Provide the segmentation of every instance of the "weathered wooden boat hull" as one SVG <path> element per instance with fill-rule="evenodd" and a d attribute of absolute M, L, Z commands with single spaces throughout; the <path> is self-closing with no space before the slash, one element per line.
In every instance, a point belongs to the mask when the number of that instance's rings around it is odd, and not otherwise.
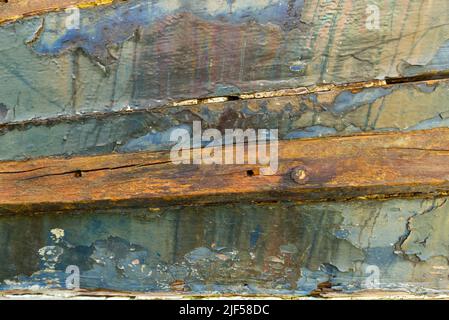
<path fill-rule="evenodd" d="M 449 14 L 448 1 L 333 1 L 314 0 L 268 1 L 82 0 L 10 0 L 0 6 L 0 295 L 31 290 L 69 289 L 66 282 L 75 266 L 80 273 L 80 289 L 93 290 L 187 294 L 221 294 L 308 295 L 353 294 L 369 288 L 405 291 L 423 295 L 432 292 L 447 293 L 449 271 L 446 229 L 449 221 L 448 112 L 449 63 L 447 38 Z M 191 133 L 194 121 L 201 121 L 201 129 L 277 129 L 279 141 L 279 172 L 264 175 L 260 165 L 242 164 L 208 166 L 170 163 L 169 152 L 175 143 L 169 137 L 174 130 L 184 129 Z"/>
<path fill-rule="evenodd" d="M 449 289 L 446 241 L 449 209 L 446 198 L 434 200 L 404 200 L 370 201 L 300 205 L 290 202 L 262 205 L 258 204 L 191 207 L 178 207 L 157 210 L 153 208 L 65 213 L 58 214 L 5 216 L 0 219 L 1 242 L 9 245 L 0 251 L 1 262 L 0 273 L 3 290 L 38 288 L 65 288 L 66 266 L 78 265 L 81 271 L 81 287 L 87 289 L 104 289 L 124 291 L 176 292 L 186 294 L 215 293 L 308 295 L 317 288 L 318 283 L 330 281 L 336 291 L 351 292 L 366 289 L 366 281 L 372 272 L 366 267 L 377 265 L 380 272 L 380 288 L 391 290 L 408 290 L 412 292 L 445 292 Z"/>

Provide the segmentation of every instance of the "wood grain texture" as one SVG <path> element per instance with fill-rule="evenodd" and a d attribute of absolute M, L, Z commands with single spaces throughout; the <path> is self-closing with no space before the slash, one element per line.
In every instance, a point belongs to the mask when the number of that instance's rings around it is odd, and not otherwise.
<path fill-rule="evenodd" d="M 217 103 L 203 102 L 196 105 L 168 106 L 147 110 L 95 113 L 86 108 L 87 115 L 62 116 L 51 119 L 37 119 L 16 123 L 7 122 L 12 118 L 7 117 L 4 124 L 0 124 L 0 160 L 16 160 L 46 156 L 64 156 L 104 154 L 114 152 L 125 153 L 129 152 L 169 150 L 174 144 L 169 138 L 174 129 L 185 128 L 191 131 L 192 121 L 201 121 L 203 130 L 217 128 L 223 135 L 225 129 L 243 128 L 264 129 L 279 129 L 279 139 L 296 139 L 326 136 L 336 136 L 367 132 L 402 131 L 429 129 L 439 127 L 449 127 L 449 106 L 446 102 L 449 98 L 449 81 L 442 79 L 430 81 L 420 81 L 400 84 L 364 86 L 322 87 L 306 90 L 301 93 L 281 90 L 282 96 L 276 96 L 277 92 L 270 92 L 275 96 L 258 98 L 254 97 Z M 26 106 L 17 106 L 8 115 L 28 110 Z M 48 114 L 44 112 L 35 114 L 45 118 Z"/>
<path fill-rule="evenodd" d="M 0 63 L 0 122 L 3 114 L 7 122 L 79 114 L 87 112 L 105 112 L 161 106 L 173 101 L 210 96 L 218 96 L 329 83 L 342 83 L 439 72 L 446 72 L 449 68 L 446 35 L 448 31 L 449 13 L 447 0 L 425 1 L 361 0 L 341 1 L 333 0 L 277 1 L 184 1 L 167 0 L 161 1 L 132 0 L 112 5 L 100 6 L 80 10 L 80 29 L 67 28 L 68 13 L 63 11 L 48 13 L 1 26 L 0 39 L 1 56 Z M 375 3 L 380 9 L 378 30 L 366 29 L 367 6 Z M 2 6 L 8 9 L 9 3 Z"/>
<path fill-rule="evenodd" d="M 381 273 L 381 289 L 425 291 L 448 290 L 448 239 L 449 149 L 449 128 L 415 131 L 449 126 L 449 80 L 417 81 L 413 76 L 449 77 L 449 2 L 445 0 L 424 1 L 364 0 L 255 0 L 215 1 L 139 0 L 119 1 L 112 6 L 110 0 L 11 0 L 0 5 L 0 160 L 36 158 L 28 161 L 0 161 L 0 290 L 64 288 L 67 265 L 77 265 L 81 271 L 81 288 L 135 291 L 210 293 L 315 294 L 323 281 L 346 293 L 364 288 L 367 265 L 376 265 Z M 260 165 L 172 165 L 166 151 L 173 145 L 167 140 L 173 129 L 189 127 L 196 120 L 202 120 L 203 129 L 279 129 L 279 139 L 303 139 L 280 142 L 280 171 L 265 176 Z M 366 28 L 367 6 L 374 4 L 380 9 L 379 30 Z M 81 8 L 79 28 L 68 28 L 66 7 L 75 5 Z M 201 100 L 205 97 L 222 97 L 231 101 L 212 103 Z M 201 99 L 197 106 L 177 103 L 185 99 Z M 293 88 L 297 95 L 282 91 L 273 96 L 273 90 Z M 397 83 L 388 86 L 384 79 L 398 77 Z M 354 82 L 378 79 L 356 88 Z M 351 83 L 348 87 L 335 87 L 329 84 Z M 407 77 L 415 83 L 400 83 Z M 56 155 L 64 157 L 35 158 Z"/>
<path fill-rule="evenodd" d="M 66 289 L 66 266 L 75 265 L 80 268 L 80 285 L 82 289 L 165 293 L 202 294 L 239 294 L 292 295 L 296 297 L 313 293 L 325 281 L 332 287 L 320 294 L 325 294 L 332 290 L 355 294 L 366 287 L 368 265 L 379 267 L 379 289 L 413 292 L 424 298 L 433 293 L 446 293 L 449 288 L 448 244 L 449 238 L 449 201 L 445 198 L 435 199 L 392 199 L 385 201 L 361 201 L 300 204 L 285 202 L 266 204 L 234 204 L 161 208 L 143 207 L 137 208 L 85 211 L 0 216 L 0 297 L 3 290 L 13 290 L 17 293 L 30 288 L 44 290 L 53 288 Z"/>
<path fill-rule="evenodd" d="M 156 205 L 199 202 L 204 203 L 248 201 L 269 201 L 283 199 L 302 201 L 333 200 L 363 197 L 424 196 L 446 194 L 449 190 L 449 155 L 447 147 L 449 140 L 449 129 L 433 129 L 435 130 L 373 135 L 369 134 L 345 137 L 284 141 L 279 143 L 279 169 L 274 175 L 264 175 L 259 172 L 263 166 L 251 164 L 237 165 L 172 164 L 168 153 L 134 153 L 122 155 L 118 154 L 67 159 L 39 159 L 21 162 L 3 162 L 0 166 L 0 206 L 6 209 L 21 210 L 36 210 L 125 205 L 134 205 L 141 203 Z M 292 177 L 292 170 L 300 166 L 305 172 L 306 177 L 303 183 L 297 183 Z M 223 150 L 223 160 L 227 153 L 235 150 Z M 202 152 L 211 153 L 211 149 L 204 148 Z M 245 148 L 241 144 L 235 148 Z"/>

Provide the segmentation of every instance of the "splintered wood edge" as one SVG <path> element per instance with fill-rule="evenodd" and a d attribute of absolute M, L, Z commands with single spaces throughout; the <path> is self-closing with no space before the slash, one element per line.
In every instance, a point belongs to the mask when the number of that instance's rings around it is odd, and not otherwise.
<path fill-rule="evenodd" d="M 20 1 L 11 1 L 6 3 L 0 2 L 0 25 L 4 23 L 18 20 L 24 18 L 39 15 L 44 13 L 63 10 L 72 7 L 77 7 L 81 9 L 112 4 L 119 1 L 115 0 L 22 0 Z"/>
<path fill-rule="evenodd" d="M 397 197 L 429 197 L 449 195 L 449 128 L 429 130 L 308 139 L 287 141 L 280 141 L 278 155 L 279 169 L 274 173 L 268 171 L 264 165 L 256 164 L 208 165 L 204 164 L 173 164 L 170 159 L 170 152 L 148 152 L 67 158 L 43 158 L 24 161 L 0 162 L 0 212 L 33 212 L 139 206 L 159 207 L 169 205 L 213 204 L 247 202 L 268 202 L 287 200 L 300 202 L 335 201 L 358 199 L 385 199 Z M 191 149 L 186 159 L 196 152 L 210 153 L 211 149 Z M 222 159 L 235 150 L 222 147 Z M 236 149 L 246 147 L 237 144 Z"/>
<path fill-rule="evenodd" d="M 309 295 L 291 295 L 285 294 L 281 295 L 253 294 L 198 294 L 186 292 L 134 292 L 118 291 L 96 290 L 73 290 L 51 289 L 31 290 L 19 289 L 0 292 L 0 300 L 20 300 L 35 299 L 46 300 L 63 299 L 76 300 L 81 299 L 104 300 L 110 299 L 117 300 L 127 300 L 131 299 L 148 300 L 167 300 L 235 300 L 233 299 L 256 300 L 264 299 L 275 300 L 297 300 L 310 299 Z M 353 292 L 331 292 L 318 296 L 314 296 L 315 299 L 336 300 L 397 300 L 413 300 L 417 299 L 428 300 L 449 300 L 449 295 L 444 292 L 415 293 L 404 291 L 396 291 L 376 289 L 377 290 L 364 290 Z"/>

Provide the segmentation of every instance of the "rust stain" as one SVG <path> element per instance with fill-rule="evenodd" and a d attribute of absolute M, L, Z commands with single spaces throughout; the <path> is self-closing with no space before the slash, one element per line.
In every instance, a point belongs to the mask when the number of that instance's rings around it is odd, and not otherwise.
<path fill-rule="evenodd" d="M 0 2 L 0 24 L 15 21 L 24 18 L 39 15 L 44 13 L 58 11 L 66 9 L 70 7 L 76 7 L 83 9 L 97 6 L 108 5 L 118 1 L 115 0 L 11 0 Z"/>

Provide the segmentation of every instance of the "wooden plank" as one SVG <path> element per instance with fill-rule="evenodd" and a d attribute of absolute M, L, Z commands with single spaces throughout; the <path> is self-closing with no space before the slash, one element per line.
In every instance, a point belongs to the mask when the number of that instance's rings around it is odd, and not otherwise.
<path fill-rule="evenodd" d="M 302 1 L 218 1 L 131 0 L 111 6 L 101 6 L 80 10 L 80 29 L 68 28 L 66 24 L 69 14 L 63 11 L 48 13 L 1 26 L 0 45 L 2 56 L 0 63 L 0 120 L 7 112 L 6 122 L 79 114 L 85 112 L 104 112 L 161 106 L 173 101 L 213 96 L 231 96 L 236 94 L 330 83 L 342 83 L 449 71 L 446 35 L 449 31 L 448 1 L 444 0 L 428 1 L 359 1 L 316 0 Z M 366 26 L 368 5 L 379 6 L 379 29 L 370 30 Z M 13 1 L 2 5 L 7 15 L 10 9 L 26 0 Z M 40 6 L 64 6 L 65 2 L 48 1 Z"/>
<path fill-rule="evenodd" d="M 148 110 L 134 110 L 119 112 L 92 112 L 87 114 L 70 116 L 61 116 L 50 119 L 38 119 L 0 124 L 0 160 L 16 160 L 46 156 L 55 156 L 91 155 L 118 152 L 156 151 L 167 150 L 175 143 L 169 140 L 170 132 L 179 128 L 191 129 L 193 120 L 201 120 L 203 129 L 216 128 L 223 134 L 225 129 L 241 128 L 266 129 L 279 129 L 279 139 L 296 139 L 313 137 L 346 135 L 362 132 L 407 131 L 449 126 L 449 106 L 446 102 L 449 98 L 449 80 L 421 81 L 391 85 L 371 84 L 352 84 L 348 86 L 335 86 L 311 88 L 303 92 L 291 91 L 271 92 L 272 96 L 267 97 L 258 92 L 256 97 L 243 97 L 239 100 L 220 102 L 201 101 L 194 105 L 165 106 Z M 45 118 L 48 114 L 31 110 L 30 112 Z M 16 112 L 24 112 L 28 109 L 24 106 L 15 108 Z"/>
<path fill-rule="evenodd" d="M 0 166 L 0 206 L 6 209 L 27 210 L 64 209 L 78 207 L 89 207 L 146 204 L 157 205 L 183 203 L 205 203 L 247 201 L 270 201 L 284 199 L 300 201 L 334 200 L 364 197 L 384 198 L 398 196 L 416 196 L 445 195 L 449 190 L 449 129 L 433 129 L 435 130 L 382 134 L 366 134 L 355 136 L 285 141 L 279 143 L 279 169 L 272 175 L 263 174 L 264 166 L 259 164 L 227 165 L 184 164 L 176 165 L 170 161 L 169 153 L 148 153 L 118 154 L 88 157 L 77 157 L 69 159 L 47 158 L 18 162 L 2 162 Z M 222 150 L 223 159 L 235 151 L 231 149 Z M 236 145 L 236 149 L 244 150 L 245 145 Z M 211 154 L 212 149 L 204 148 L 205 154 Z"/>
<path fill-rule="evenodd" d="M 137 292 L 200 294 L 238 294 L 291 295 L 296 297 L 313 293 L 327 294 L 331 290 L 338 290 L 343 294 L 356 293 L 365 288 L 371 272 L 367 272 L 368 266 L 378 266 L 379 289 L 419 292 L 420 297 L 426 297 L 428 293 L 446 293 L 449 288 L 448 274 L 449 202 L 447 198 L 423 200 L 392 199 L 385 201 L 366 200 L 362 201 L 299 204 L 288 202 L 265 204 L 231 204 L 207 206 L 184 206 L 165 208 L 148 207 L 90 211 L 17 215 L 0 215 L 0 297 L 3 290 L 12 290 L 19 295 L 23 289 L 38 288 L 44 291 L 53 288 L 66 289 L 66 267 L 76 265 L 80 271 L 80 288 L 87 290 L 115 290 Z M 322 282 L 330 284 L 327 291 L 315 292 Z"/>

